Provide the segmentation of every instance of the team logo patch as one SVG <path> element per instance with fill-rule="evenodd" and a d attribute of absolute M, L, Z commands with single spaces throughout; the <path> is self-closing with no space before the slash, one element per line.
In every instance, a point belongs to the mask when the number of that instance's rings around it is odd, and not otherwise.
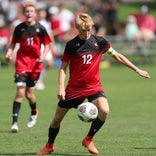
<path fill-rule="evenodd" d="M 76 46 L 80 46 L 80 43 L 76 43 Z"/>
<path fill-rule="evenodd" d="M 38 29 L 37 27 L 36 32 L 40 32 L 39 27 Z"/>
<path fill-rule="evenodd" d="M 95 45 L 93 46 L 98 47 L 98 44 L 96 43 L 93 44 Z"/>

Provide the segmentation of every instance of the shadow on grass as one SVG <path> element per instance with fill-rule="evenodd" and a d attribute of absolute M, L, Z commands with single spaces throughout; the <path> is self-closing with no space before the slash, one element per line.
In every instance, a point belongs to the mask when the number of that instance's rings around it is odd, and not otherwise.
<path fill-rule="evenodd" d="M 12 153 L 14 154 L 8 153 L 3 153 L 1 154 L 0 155 L 1 156 L 35 156 L 37 154 L 35 153 Z"/>
<path fill-rule="evenodd" d="M 88 156 L 92 155 L 88 153 L 89 154 L 83 153 L 78 153 L 80 154 L 76 153 L 69 153 L 71 154 L 67 153 L 51 153 L 50 155 L 53 156 Z M 14 154 L 8 153 L 1 153 L 0 156 L 39 156 L 35 153 L 12 153 Z M 49 155 L 48 153 L 47 156 L 49 156 Z"/>
<path fill-rule="evenodd" d="M 151 149 L 156 150 L 156 147 L 134 147 L 134 149 L 141 150 L 153 150 Z"/>

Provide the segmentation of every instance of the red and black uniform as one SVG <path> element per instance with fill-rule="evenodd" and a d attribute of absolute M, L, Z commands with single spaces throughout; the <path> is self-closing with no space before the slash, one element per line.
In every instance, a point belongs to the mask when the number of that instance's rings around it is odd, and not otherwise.
<path fill-rule="evenodd" d="M 32 26 L 28 26 L 25 22 L 23 22 L 16 27 L 13 35 L 12 44 L 20 43 L 20 47 L 17 53 L 16 64 L 16 73 L 21 74 L 19 73 L 30 72 L 41 72 L 42 68 L 42 64 L 36 62 L 36 59 L 40 57 L 40 52 L 41 44 L 45 44 L 43 45 L 50 44 L 51 40 L 46 30 L 40 23 L 36 22 L 37 23 Z"/>
<path fill-rule="evenodd" d="M 68 84 L 66 88 L 66 99 L 65 101 L 77 99 L 81 99 L 81 100 L 89 97 L 98 93 L 103 93 L 102 84 L 101 86 L 100 77 L 100 73 L 99 68 L 100 62 L 104 53 L 106 53 L 111 46 L 109 42 L 102 37 L 91 35 L 91 37 L 87 40 L 82 40 L 77 36 L 66 44 L 66 45 L 62 59 L 63 62 L 68 62 L 69 64 L 69 80 Z"/>
<path fill-rule="evenodd" d="M 20 43 L 20 46 L 17 52 L 16 61 L 16 69 L 15 82 L 17 83 L 22 82 L 26 82 L 26 85 L 30 87 L 33 87 L 38 79 L 43 67 L 41 63 L 39 63 L 36 61 L 40 56 L 41 55 L 40 51 L 42 43 L 44 45 L 50 44 L 51 40 L 44 26 L 37 22 L 33 25 L 32 26 L 28 26 L 24 21 L 23 23 L 19 24 L 15 29 L 12 40 L 12 44 Z"/>

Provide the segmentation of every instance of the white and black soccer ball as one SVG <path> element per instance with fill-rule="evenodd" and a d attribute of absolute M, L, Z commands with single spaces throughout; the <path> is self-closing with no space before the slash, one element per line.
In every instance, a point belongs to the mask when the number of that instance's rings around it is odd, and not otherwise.
<path fill-rule="evenodd" d="M 96 117 L 97 119 L 98 113 L 98 109 L 97 108 L 93 103 L 89 102 L 85 102 L 81 104 L 77 107 L 77 114 L 80 120 L 84 122 L 90 122 L 94 120 Z"/>

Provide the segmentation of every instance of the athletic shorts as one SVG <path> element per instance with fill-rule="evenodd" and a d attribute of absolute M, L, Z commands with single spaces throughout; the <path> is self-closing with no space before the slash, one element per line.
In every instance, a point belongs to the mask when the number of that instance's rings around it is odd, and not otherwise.
<path fill-rule="evenodd" d="M 15 77 L 14 83 L 15 82 L 17 86 L 21 86 L 30 87 L 30 88 L 35 86 L 35 83 L 36 85 L 38 78 L 39 80 L 40 73 L 31 73 L 17 74 L 16 72 Z"/>
<path fill-rule="evenodd" d="M 58 106 L 62 107 L 63 108 L 77 108 L 79 104 L 83 103 L 85 99 L 88 99 L 89 102 L 91 102 L 99 97 L 105 97 L 106 98 L 105 94 L 103 92 L 99 92 L 95 94 L 85 98 L 81 98 L 68 100 L 61 100 L 58 102 Z"/>

